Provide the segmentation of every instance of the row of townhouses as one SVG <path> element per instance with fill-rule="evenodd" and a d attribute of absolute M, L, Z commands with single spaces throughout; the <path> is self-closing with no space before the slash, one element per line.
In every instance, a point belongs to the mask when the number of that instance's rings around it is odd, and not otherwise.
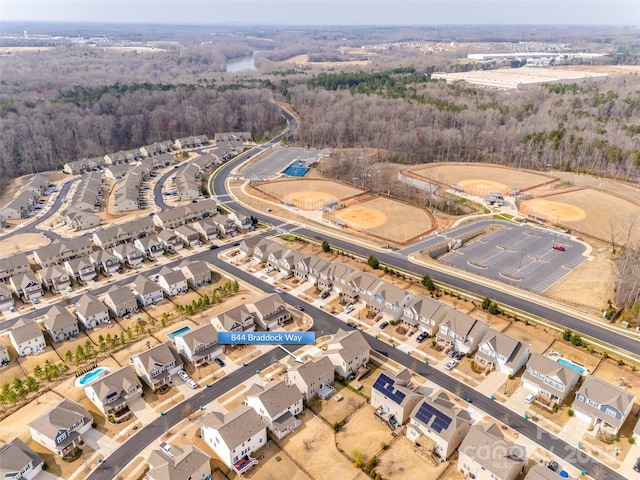
<path fill-rule="evenodd" d="M 25 182 L 21 187 L 19 191 L 0 211 L 0 216 L 3 220 L 14 219 L 22 219 L 32 215 L 38 204 L 40 198 L 47 190 L 50 186 L 49 178 L 41 174 L 36 174 Z"/>
<path fill-rule="evenodd" d="M 101 219 L 96 214 L 99 210 L 106 184 L 100 172 L 92 172 L 79 180 L 72 198 L 70 207 L 60 212 L 63 222 L 76 230 L 81 230 L 98 227 L 101 223 Z"/>

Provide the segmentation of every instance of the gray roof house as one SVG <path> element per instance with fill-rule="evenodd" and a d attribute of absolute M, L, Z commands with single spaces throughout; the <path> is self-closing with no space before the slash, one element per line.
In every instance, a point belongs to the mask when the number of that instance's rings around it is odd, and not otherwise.
<path fill-rule="evenodd" d="M 290 433 L 302 423 L 296 416 L 303 412 L 303 397 L 299 390 L 293 385 L 289 385 L 283 381 L 269 382 L 263 385 L 253 384 L 246 393 L 246 404 L 255 409 L 258 414 L 263 420 L 270 431 L 280 439 Z"/>
<path fill-rule="evenodd" d="M 68 273 L 61 265 L 52 265 L 38 271 L 37 274 L 40 278 L 41 282 L 50 290 L 56 292 L 61 292 L 70 286 L 70 278 Z"/>
<path fill-rule="evenodd" d="M 414 298 L 410 304 L 404 308 L 403 313 L 400 320 L 409 325 L 416 328 L 420 331 L 425 332 L 432 336 L 437 332 L 440 324 L 450 307 L 430 297 L 421 295 Z"/>
<path fill-rule="evenodd" d="M 195 222 L 192 225 L 193 229 L 199 234 L 201 240 L 208 241 L 216 239 L 219 237 L 217 226 L 210 219 L 206 218 Z"/>
<path fill-rule="evenodd" d="M 188 286 L 187 279 L 184 274 L 180 269 L 172 270 L 171 268 L 164 266 L 160 271 L 158 275 L 158 284 L 169 298 L 178 294 L 182 294 L 188 292 Z"/>
<path fill-rule="evenodd" d="M 374 293 L 381 281 L 378 277 L 361 271 L 355 271 L 346 279 L 344 284 L 337 288 L 334 282 L 334 289 L 343 294 L 343 298 L 352 301 L 357 301 L 360 297 L 367 301 Z"/>
<path fill-rule="evenodd" d="M 102 219 L 97 215 L 89 211 L 82 210 L 73 206 L 60 212 L 63 220 L 65 224 L 72 227 L 77 231 L 84 230 L 97 227 L 102 223 Z"/>
<path fill-rule="evenodd" d="M 126 412 L 128 400 L 140 396 L 142 392 L 142 385 L 135 373 L 130 367 L 126 366 L 120 369 L 103 376 L 85 388 L 85 393 L 87 396 L 105 416 L 112 415 L 117 416 Z"/>
<path fill-rule="evenodd" d="M 179 447 L 162 442 L 159 449 L 154 449 L 151 453 L 148 460 L 149 470 L 145 477 L 148 480 L 184 480 L 212 478 L 211 476 L 210 457 L 192 444 Z"/>
<path fill-rule="evenodd" d="M 158 232 L 158 238 L 164 246 L 166 250 L 171 251 L 178 250 L 182 248 L 183 244 L 182 240 L 173 230 L 165 229 Z"/>
<path fill-rule="evenodd" d="M 73 315 L 66 309 L 57 305 L 56 305 L 49 309 L 44 319 L 45 329 L 54 342 L 59 342 L 73 338 L 79 334 L 79 329 L 76 317 Z"/>
<path fill-rule="evenodd" d="M 31 269 L 27 255 L 23 253 L 19 253 L 5 258 L 0 258 L 0 282 L 7 282 L 11 276 L 22 274 L 32 270 Z"/>
<path fill-rule="evenodd" d="M 57 455 L 63 457 L 72 456 L 75 450 L 80 447 L 82 440 L 82 435 L 91 429 L 93 418 L 83 406 L 69 399 L 64 399 L 52 409 L 28 424 L 32 439 L 39 443 Z"/>
<path fill-rule="evenodd" d="M 201 418 L 201 424 L 202 438 L 228 468 L 232 468 L 237 474 L 243 474 L 259 462 L 250 456 L 267 443 L 266 425 L 254 409 L 246 405 L 241 405 L 227 413 L 217 412 L 211 412 Z"/>
<path fill-rule="evenodd" d="M 424 398 L 416 405 L 411 413 L 409 422 L 406 429 L 406 437 L 415 443 L 417 447 L 436 456 L 442 460 L 446 460 L 453 454 L 467 434 L 473 420 L 467 410 L 456 405 L 447 394 L 442 391 Z"/>
<path fill-rule="evenodd" d="M 136 313 L 139 311 L 137 302 L 135 296 L 128 287 L 114 285 L 114 286 L 109 289 L 104 296 L 104 303 L 112 313 L 114 317 L 123 317 L 128 314 Z"/>
<path fill-rule="evenodd" d="M 186 360 L 196 367 L 205 364 L 210 364 L 218 357 L 222 356 L 224 351 L 224 345 L 218 344 L 217 339 L 217 332 L 211 323 L 201 325 L 185 333 L 174 338 L 174 342 L 177 350 Z"/>
<path fill-rule="evenodd" d="M 465 353 L 469 353 L 475 350 L 489 328 L 488 324 L 473 318 L 465 314 L 454 309 L 449 309 L 439 327 L 436 337 L 437 340 L 444 343 L 448 347 L 454 348 L 458 351 Z"/>
<path fill-rule="evenodd" d="M 526 369 L 522 376 L 521 381 L 522 385 L 551 402 L 558 403 L 562 403 L 569 395 L 577 384 L 581 376 L 578 372 L 570 368 L 564 366 L 551 359 L 536 353 L 532 353 L 526 365 Z"/>
<path fill-rule="evenodd" d="M 515 339 L 493 329 L 489 328 L 480 342 L 478 346 L 478 350 L 476 354 L 476 362 L 512 376 L 521 369 L 529 358 L 530 344 L 526 345 Z"/>
<path fill-rule="evenodd" d="M 251 331 L 255 331 L 255 313 L 249 310 L 246 305 L 242 304 L 219 314 L 218 316 L 211 318 L 211 323 L 217 331 L 228 331 L 232 332 Z"/>
<path fill-rule="evenodd" d="M 121 267 L 120 260 L 114 255 L 110 252 L 102 248 L 89 254 L 89 258 L 93 264 L 95 269 L 100 272 L 107 274 L 111 274 L 117 271 Z"/>
<path fill-rule="evenodd" d="M 457 469 L 478 480 L 514 480 L 523 472 L 527 457 L 525 447 L 506 440 L 499 427 L 494 423 L 478 425 L 472 425 L 458 450 L 458 458 Z"/>
<path fill-rule="evenodd" d="M 259 236 L 253 236 L 243 239 L 240 243 L 239 250 L 242 255 L 246 258 L 253 257 L 254 253 L 254 249 L 256 245 L 261 244 L 265 244 L 272 241 Z"/>
<path fill-rule="evenodd" d="M 0 478 L 7 480 L 31 480 L 35 478 L 42 469 L 44 461 L 19 438 L 15 438 L 0 447 Z"/>
<path fill-rule="evenodd" d="M 338 329 L 332 340 L 327 345 L 324 355 L 328 356 L 334 365 L 335 373 L 344 378 L 357 373 L 361 368 L 365 368 L 370 358 L 370 349 L 369 345 L 360 331 L 356 330 L 346 330 Z"/>
<path fill-rule="evenodd" d="M 64 266 L 70 277 L 79 282 L 87 282 L 96 278 L 96 271 L 93 263 L 89 256 L 84 256 L 84 257 L 68 260 L 64 262 Z"/>
<path fill-rule="evenodd" d="M 410 305 L 415 296 L 408 293 L 404 290 L 381 280 L 373 291 L 371 296 L 366 299 L 368 307 L 379 312 L 383 312 L 391 316 L 394 321 L 398 321 L 406 308 Z"/>
<path fill-rule="evenodd" d="M 143 255 L 140 250 L 130 243 L 126 243 L 124 244 L 117 245 L 111 249 L 113 255 L 117 257 L 122 264 L 126 264 L 132 266 L 140 264 L 143 260 Z"/>
<path fill-rule="evenodd" d="M 9 331 L 9 339 L 16 350 L 19 356 L 36 355 L 43 352 L 46 346 L 45 338 L 37 322 L 29 318 L 19 318 L 14 324 Z"/>
<path fill-rule="evenodd" d="M 14 302 L 12 292 L 6 284 L 0 282 L 0 311 L 4 310 L 8 310 L 14 307 Z"/>
<path fill-rule="evenodd" d="M 265 296 L 257 300 L 253 303 L 253 309 L 255 312 L 255 323 L 264 330 L 271 330 L 275 328 L 281 327 L 293 321 L 291 313 L 287 308 L 287 305 L 277 293 L 273 293 Z"/>
<path fill-rule="evenodd" d="M 172 382 L 171 376 L 183 368 L 183 363 L 177 353 L 171 347 L 169 342 L 164 342 L 131 358 L 131 362 L 139 377 L 154 391 L 166 386 L 170 386 Z"/>
<path fill-rule="evenodd" d="M 306 280 L 317 285 L 320 273 L 327 268 L 330 264 L 329 262 L 315 255 L 305 255 L 295 264 L 293 271 L 294 276 L 303 280 Z"/>
<path fill-rule="evenodd" d="M 371 405 L 375 408 L 374 414 L 390 428 L 394 430 L 399 428 L 407 422 L 414 408 L 423 397 L 420 393 L 414 391 L 411 387 L 411 372 L 406 368 L 395 375 L 387 371 L 382 371 L 372 385 L 370 401 Z"/>
<path fill-rule="evenodd" d="M 33 255 L 35 260 L 40 266 L 44 268 L 51 265 L 63 263 L 68 260 L 85 256 L 89 254 L 92 250 L 89 238 L 84 236 L 81 236 L 73 238 L 55 241 L 49 244 L 34 250 Z"/>
<path fill-rule="evenodd" d="M 134 242 L 134 246 L 143 253 L 144 256 L 150 259 L 152 259 L 159 255 L 162 255 L 164 252 L 165 246 L 163 242 L 159 239 L 157 235 L 152 234 L 141 238 L 136 239 Z"/>
<path fill-rule="evenodd" d="M 204 261 L 185 261 L 180 264 L 181 270 L 186 278 L 189 285 L 196 289 L 210 284 L 211 280 L 212 272 Z"/>
<path fill-rule="evenodd" d="M 610 434 L 617 434 L 624 423 L 631 413 L 635 399 L 635 395 L 617 386 L 611 384 L 593 375 L 589 375 L 575 394 L 575 399 L 572 406 L 576 416 L 590 422 L 598 430 L 603 429 Z"/>
<path fill-rule="evenodd" d="M 17 296 L 27 301 L 33 301 L 42 297 L 43 293 L 42 285 L 31 271 L 10 277 L 10 282 L 13 289 Z"/>
<path fill-rule="evenodd" d="M 174 229 L 177 236 L 181 238 L 185 246 L 193 246 L 199 242 L 199 233 L 195 230 L 189 226 L 186 225 L 182 225 Z"/>
<path fill-rule="evenodd" d="M 285 376 L 285 380 L 288 384 L 296 386 L 307 402 L 317 395 L 323 397 L 327 396 L 334 391 L 332 386 L 334 383 L 334 367 L 329 357 L 325 356 L 311 359 L 303 363 L 290 363 Z"/>
<path fill-rule="evenodd" d="M 132 292 L 137 300 L 142 306 L 146 306 L 154 304 L 164 299 L 163 289 L 157 283 L 152 281 L 146 277 L 140 275 L 134 279 L 131 284 Z"/>
<path fill-rule="evenodd" d="M 89 294 L 84 294 L 75 302 L 76 313 L 80 322 L 88 329 L 92 329 L 103 323 L 110 323 L 108 309 L 95 295 Z"/>

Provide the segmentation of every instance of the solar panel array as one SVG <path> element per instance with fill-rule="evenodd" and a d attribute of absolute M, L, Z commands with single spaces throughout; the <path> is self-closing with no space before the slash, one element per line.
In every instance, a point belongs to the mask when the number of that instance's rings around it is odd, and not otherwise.
<path fill-rule="evenodd" d="M 394 388 L 394 381 L 382 372 L 376 381 L 373 386 L 373 389 L 378 391 L 382 393 L 394 402 L 399 405 L 404 401 L 405 395 L 404 393 L 399 391 Z"/>
<path fill-rule="evenodd" d="M 431 429 L 437 433 L 439 433 L 443 430 L 448 429 L 452 421 L 450 417 L 441 412 L 426 402 L 423 401 L 415 417 L 425 425 L 429 425 L 429 421 L 433 418 L 433 422 L 430 426 Z"/>

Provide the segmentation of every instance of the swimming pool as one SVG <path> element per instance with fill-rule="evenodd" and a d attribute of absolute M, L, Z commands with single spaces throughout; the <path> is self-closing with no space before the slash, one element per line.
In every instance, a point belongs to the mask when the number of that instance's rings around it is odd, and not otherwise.
<path fill-rule="evenodd" d="M 166 335 L 169 339 L 169 340 L 173 341 L 176 336 L 178 336 L 182 335 L 190 330 L 191 330 L 190 326 L 184 326 L 184 327 L 169 333 Z"/>
<path fill-rule="evenodd" d="M 300 160 L 295 160 L 292 164 L 287 167 L 282 173 L 289 176 L 304 177 L 311 169 L 304 161 Z"/>
<path fill-rule="evenodd" d="M 100 366 L 96 368 L 76 379 L 76 386 L 83 387 L 88 385 L 94 382 L 101 376 L 105 373 L 110 371 L 109 367 L 104 366 Z"/>
<path fill-rule="evenodd" d="M 587 370 L 579 365 L 568 360 L 563 358 L 559 358 L 555 361 L 560 364 L 577 372 L 583 375 L 587 372 Z"/>

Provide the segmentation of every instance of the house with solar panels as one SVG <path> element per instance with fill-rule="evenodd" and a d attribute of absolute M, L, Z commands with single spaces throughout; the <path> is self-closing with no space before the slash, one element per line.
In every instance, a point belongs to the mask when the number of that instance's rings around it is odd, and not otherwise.
<path fill-rule="evenodd" d="M 375 413 L 376 417 L 385 423 L 393 430 L 397 429 L 407 422 L 414 408 L 423 397 L 420 393 L 414 391 L 410 388 L 411 376 L 411 372 L 406 368 L 396 375 L 385 371 L 381 372 L 372 387 L 370 402 L 375 409 Z"/>
<path fill-rule="evenodd" d="M 406 435 L 423 453 L 434 456 L 441 461 L 445 461 L 458 447 L 468 432 L 472 421 L 471 417 L 466 409 L 458 407 L 445 392 L 441 392 L 423 398 L 414 408 L 411 413 L 409 423 L 407 424 Z"/>

